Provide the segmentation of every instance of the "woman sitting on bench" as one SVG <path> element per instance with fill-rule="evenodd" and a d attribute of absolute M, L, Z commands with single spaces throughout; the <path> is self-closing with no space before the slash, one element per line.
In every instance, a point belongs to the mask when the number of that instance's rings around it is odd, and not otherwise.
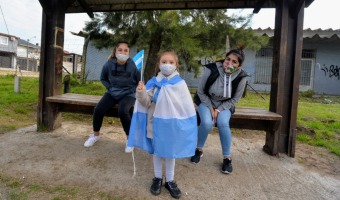
<path fill-rule="evenodd" d="M 231 146 L 232 142 L 231 131 L 229 124 L 230 117 L 235 110 L 235 105 L 242 96 L 246 85 L 247 73 L 242 70 L 241 67 L 244 60 L 244 54 L 242 49 L 235 49 L 228 52 L 225 59 L 217 62 L 206 65 L 204 69 L 205 69 L 199 84 L 197 93 L 195 96 L 194 100 L 197 107 L 200 119 L 200 124 L 198 128 L 198 137 L 197 148 L 194 156 L 191 157 L 191 162 L 195 164 L 199 163 L 200 159 L 203 155 L 203 148 L 209 133 L 215 123 L 217 123 L 222 149 L 223 158 L 222 167 L 222 173 L 230 174 L 233 170 L 231 162 Z"/>
<path fill-rule="evenodd" d="M 106 87 L 107 91 L 98 103 L 95 108 L 93 116 L 93 133 L 91 133 L 88 139 L 84 144 L 85 147 L 89 147 L 93 146 L 95 142 L 99 140 L 99 132 L 102 125 L 103 120 L 104 116 L 108 109 L 112 108 L 116 104 L 118 104 L 118 113 L 124 130 L 128 138 L 131 121 L 131 116 L 130 112 L 134 105 L 135 101 L 136 89 L 141 76 L 133 60 L 129 58 L 129 47 L 127 42 L 119 42 L 117 46 L 114 49 L 109 59 L 104 65 L 102 70 L 100 79 L 103 85 Z M 125 152 L 131 152 L 133 149 L 126 146 L 125 148 Z"/>

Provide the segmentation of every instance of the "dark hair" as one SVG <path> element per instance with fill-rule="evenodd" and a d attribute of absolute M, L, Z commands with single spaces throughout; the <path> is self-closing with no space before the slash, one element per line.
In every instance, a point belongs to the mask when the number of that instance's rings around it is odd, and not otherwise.
<path fill-rule="evenodd" d="M 238 58 L 238 60 L 240 64 L 240 67 L 244 61 L 245 57 L 244 53 L 242 48 L 238 48 L 240 49 L 233 49 L 229 51 L 226 55 L 226 57 L 230 55 L 231 54 L 236 55 Z"/>
<path fill-rule="evenodd" d="M 175 51 L 171 49 L 166 49 L 168 50 L 164 50 L 158 53 L 157 62 L 155 66 L 155 73 L 156 77 L 159 71 L 160 71 L 159 66 L 161 57 L 166 54 L 170 54 L 174 56 L 176 63 L 177 70 L 179 70 L 180 67 L 178 55 L 177 55 L 176 51 Z"/>
<path fill-rule="evenodd" d="M 108 58 L 108 60 L 112 59 L 112 58 L 116 59 L 115 53 L 117 48 L 118 48 L 120 44 L 126 44 L 129 48 L 129 43 L 125 41 L 121 41 L 117 42 L 117 43 L 114 48 L 111 54 Z"/>

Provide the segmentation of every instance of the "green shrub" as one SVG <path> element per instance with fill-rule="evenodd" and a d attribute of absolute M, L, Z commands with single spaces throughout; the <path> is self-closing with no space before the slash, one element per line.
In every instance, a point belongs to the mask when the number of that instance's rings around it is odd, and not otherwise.
<path fill-rule="evenodd" d="M 306 90 L 308 91 L 300 92 L 300 96 L 303 97 L 312 98 L 313 96 L 314 94 L 315 96 L 315 92 L 312 90 Z"/>

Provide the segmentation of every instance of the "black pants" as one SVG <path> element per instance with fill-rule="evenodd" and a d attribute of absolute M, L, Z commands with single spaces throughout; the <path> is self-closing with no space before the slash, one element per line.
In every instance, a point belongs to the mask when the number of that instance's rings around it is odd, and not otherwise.
<path fill-rule="evenodd" d="M 93 117 L 93 131 L 100 131 L 102 124 L 104 116 L 108 109 L 112 107 L 116 104 L 118 104 L 118 114 L 120 118 L 123 128 L 127 136 L 129 135 L 129 131 L 131 123 L 131 117 L 132 109 L 134 105 L 136 99 L 134 97 L 128 96 L 125 97 L 119 100 L 114 99 L 110 94 L 106 93 L 104 95 L 95 107 Z"/>

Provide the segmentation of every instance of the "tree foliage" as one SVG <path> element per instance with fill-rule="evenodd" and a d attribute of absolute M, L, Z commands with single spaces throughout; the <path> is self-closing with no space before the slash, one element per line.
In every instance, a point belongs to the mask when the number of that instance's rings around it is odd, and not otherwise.
<path fill-rule="evenodd" d="M 90 36 L 95 42 L 96 47 L 100 48 L 112 46 L 118 41 L 128 41 L 131 45 L 135 45 L 140 49 L 145 49 L 147 55 L 144 72 L 145 79 L 147 79 L 154 75 L 154 70 L 158 52 L 163 49 L 173 49 L 177 51 L 179 55 L 181 64 L 186 70 L 193 71 L 197 74 L 199 70 L 199 64 L 196 58 L 203 57 L 223 57 L 226 52 L 226 36 L 228 35 L 230 39 L 230 47 L 237 47 L 241 46 L 254 49 L 258 49 L 262 46 L 267 43 L 267 39 L 254 34 L 251 29 L 247 28 L 250 17 L 227 17 L 227 10 L 215 9 L 217 10 L 168 10 L 162 11 L 158 10 L 148 11 L 132 11 L 101 13 L 97 13 L 92 21 L 88 22 L 84 30 L 90 33 Z M 235 27 L 237 24 L 241 24 L 240 28 Z"/>

